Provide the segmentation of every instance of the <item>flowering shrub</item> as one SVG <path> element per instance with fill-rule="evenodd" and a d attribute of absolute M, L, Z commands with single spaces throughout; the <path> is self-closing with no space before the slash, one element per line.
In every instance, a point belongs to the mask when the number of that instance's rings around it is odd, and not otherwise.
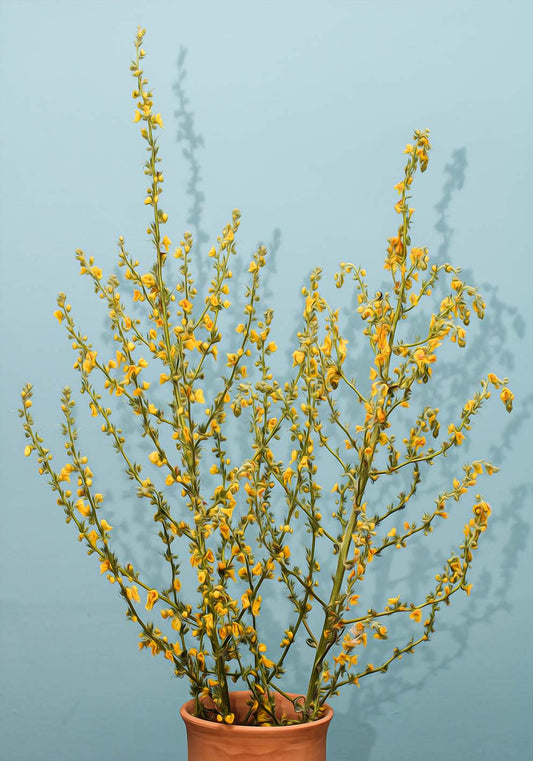
<path fill-rule="evenodd" d="M 469 567 L 492 510 L 477 494 L 459 549 L 447 558 L 428 595 L 420 601 L 391 596 L 381 608 L 358 612 L 359 591 L 372 562 L 390 550 L 407 547 L 418 534 L 430 534 L 436 522 L 446 518 L 450 505 L 476 486 L 479 475 L 498 470 L 485 460 L 470 461 L 418 521 L 407 516 L 426 464 L 432 464 L 463 443 L 476 414 L 495 388 L 509 412 L 514 398 L 505 380 L 490 373 L 442 431 L 438 408 L 426 406 L 412 415 L 408 435 L 398 440 L 391 427 L 397 415 L 409 413 L 420 385 L 430 382 L 439 349 L 446 340 L 464 347 L 471 314 L 483 319 L 485 304 L 476 289 L 461 281 L 459 268 L 430 262 L 428 249 L 411 246 L 412 209 L 407 201 L 415 173 L 427 169 L 430 146 L 427 131 L 416 131 L 407 148 L 403 179 L 397 184 L 399 227 L 388 243 L 385 266 L 390 276 L 390 290 L 370 296 L 364 269 L 343 262 L 334 280 L 338 289 L 353 282 L 357 305 L 352 318 L 360 320 L 374 359 L 367 379 L 358 383 L 344 370 L 349 344 L 341 332 L 338 313 L 320 293 L 320 269 L 314 270 L 303 292 L 304 308 L 288 378 L 275 377 L 272 355 L 279 349 L 272 337 L 273 309 L 260 310 L 260 283 L 268 252 L 260 246 L 250 261 L 243 314 L 229 333 L 231 267 L 241 217 L 237 209 L 209 252 L 213 274 L 204 295 L 195 288 L 192 236 L 187 232 L 176 249 L 163 230 L 169 218 L 159 204 L 164 182 L 155 134 L 164 126 L 141 68 L 143 29 L 138 30 L 133 64 L 135 112 L 148 153 L 144 171 L 150 182 L 144 202 L 152 214 L 147 232 L 155 249 L 155 261 L 149 272 L 129 253 L 120 237 L 118 258 L 123 277 L 109 276 L 79 249 L 76 254 L 81 274 L 88 276 L 107 309 L 115 350 L 111 356 L 95 347 L 77 326 L 65 294 L 58 295 L 56 317 L 65 328 L 77 356 L 74 365 L 81 378 L 80 390 L 103 433 L 111 442 L 139 499 L 151 505 L 167 568 L 164 588 L 154 589 L 148 574 L 114 553 L 113 528 L 105 519 L 105 496 L 93 487 L 94 474 L 78 442 L 73 393 L 65 387 L 61 401 L 66 460 L 58 470 L 31 418 L 32 386 L 23 387 L 21 412 L 27 443 L 25 455 L 36 453 L 40 473 L 45 476 L 88 553 L 99 559 L 100 571 L 118 588 L 129 618 L 140 626 L 140 648 L 165 656 L 178 676 L 188 677 L 200 716 L 232 724 L 228 684 L 238 682 L 251 691 L 250 722 L 260 724 L 275 723 L 274 700 L 282 688 L 285 661 L 298 642 L 313 654 L 306 692 L 293 703 L 302 721 L 317 719 L 325 702 L 343 686 L 388 669 L 389 664 L 430 638 L 438 611 L 460 589 L 470 595 Z M 281 625 L 278 654 L 269 651 L 260 633 L 263 604 L 282 584 L 293 615 Z M 369 637 L 386 641 L 391 617 L 409 618 L 415 634 L 389 651 L 379 665 L 357 663 Z M 143 439 L 150 442 L 151 454 L 138 459 L 103 398 L 108 394 L 129 409 Z M 449 295 L 436 303 L 420 338 L 409 332 L 411 312 L 431 300 L 438 279 L 449 279 Z M 372 483 L 403 478 L 403 490 L 385 508 L 372 499 Z M 195 576 L 196 596 L 183 584 L 181 565 L 186 557 Z M 169 285 L 171 251 L 177 261 L 178 283 Z M 248 447 L 242 457 L 230 453 L 233 438 Z M 334 569 L 331 578 L 321 574 L 321 563 Z M 335 483 L 328 483 L 332 466 L 336 467 Z M 128 307 L 122 293 L 132 294 Z M 158 615 L 158 626 L 146 614 Z"/>

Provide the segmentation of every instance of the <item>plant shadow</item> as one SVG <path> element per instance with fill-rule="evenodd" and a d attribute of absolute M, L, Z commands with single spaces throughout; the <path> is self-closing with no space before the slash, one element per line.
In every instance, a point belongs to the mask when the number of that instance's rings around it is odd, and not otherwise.
<path fill-rule="evenodd" d="M 437 632 L 444 645 L 443 652 L 431 647 L 421 649 L 415 655 L 420 662 L 416 671 L 403 666 L 388 674 L 386 690 L 380 678 L 352 693 L 346 713 L 358 717 L 357 723 L 338 738 L 340 754 L 347 743 L 357 748 L 357 754 L 361 761 L 370 761 L 379 723 L 386 718 L 397 704 L 403 703 L 422 689 L 428 680 L 447 670 L 454 661 L 460 661 L 469 643 L 471 630 L 478 623 L 487 628 L 498 613 L 511 612 L 510 591 L 516 581 L 519 556 L 525 551 L 530 530 L 526 514 L 533 495 L 533 487 L 528 479 L 514 484 L 508 496 L 494 509 L 483 545 L 490 545 L 494 556 L 501 558 L 500 566 L 477 577 L 469 604 L 460 606 L 460 615 L 437 618 Z M 523 340 L 527 329 L 517 305 L 505 303 L 501 298 L 496 284 L 480 283 L 479 288 L 487 303 L 483 341 L 475 335 L 469 346 L 467 363 L 447 355 L 440 364 L 438 379 L 439 401 L 444 398 L 450 410 L 458 407 L 486 374 L 495 358 L 512 371 L 514 365 L 513 340 Z M 386 600 L 391 593 L 397 594 L 411 580 L 413 592 L 419 599 L 429 592 L 419 580 L 427 577 L 428 564 L 439 572 L 444 557 L 437 551 L 429 552 L 427 542 L 421 552 L 411 552 L 408 566 L 398 568 L 389 558 L 381 558 L 379 580 L 375 588 L 376 600 Z M 454 151 L 444 170 L 445 176 L 441 198 L 435 207 L 438 214 L 434 229 L 439 233 L 438 262 L 449 261 L 454 231 L 450 221 L 452 203 L 465 182 L 467 162 L 466 147 Z M 489 431 L 490 443 L 484 456 L 498 466 L 512 466 L 512 446 L 518 435 L 524 433 L 531 418 L 533 406 L 533 393 L 516 401 L 515 412 L 509 420 L 504 420 L 496 431 Z M 448 474 L 459 471 L 465 459 L 462 455 L 471 448 L 466 441 L 462 453 L 456 448 L 448 453 L 446 469 Z M 439 488 L 437 479 L 431 478 L 429 493 L 437 494 Z M 471 272 L 464 271 L 465 282 L 477 285 Z M 484 442 L 476 440 L 476 450 Z M 426 403 L 432 402 L 428 392 Z"/>

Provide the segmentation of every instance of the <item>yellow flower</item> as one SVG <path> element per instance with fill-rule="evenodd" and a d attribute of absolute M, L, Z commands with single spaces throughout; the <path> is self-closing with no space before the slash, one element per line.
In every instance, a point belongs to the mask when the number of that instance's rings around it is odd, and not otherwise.
<path fill-rule="evenodd" d="M 287 485 L 291 480 L 294 474 L 294 471 L 289 467 L 287 467 L 285 471 L 283 473 L 282 479 L 284 484 Z"/>
<path fill-rule="evenodd" d="M 75 508 L 76 507 L 80 513 L 80 514 L 86 517 L 90 514 L 91 510 L 90 505 L 84 502 L 83 498 L 79 498 L 75 504 Z"/>
<path fill-rule="evenodd" d="M 148 457 L 148 458 L 152 463 L 158 467 L 161 467 L 164 463 L 165 465 L 165 460 L 161 458 L 158 452 L 154 450 Z"/>
<path fill-rule="evenodd" d="M 327 369 L 325 377 L 326 383 L 330 385 L 335 390 L 338 386 L 341 376 L 338 371 L 338 370 L 335 366 L 331 366 Z"/>
<path fill-rule="evenodd" d="M 153 287 L 156 283 L 154 275 L 151 273 L 147 273 L 141 276 L 141 281 L 145 286 L 149 287 Z M 150 201 L 148 202 L 151 202 L 151 198 Z"/>
<path fill-rule="evenodd" d="M 304 352 L 300 350 L 295 350 L 292 355 L 293 359 L 293 366 L 297 365 L 302 364 L 305 358 L 305 356 Z"/>
<path fill-rule="evenodd" d="M 26 445 L 25 449 L 24 450 L 24 456 L 26 457 L 30 456 L 31 452 L 32 452 L 32 448 L 30 445 Z"/>
<path fill-rule="evenodd" d="M 98 535 L 96 531 L 92 529 L 92 531 L 88 533 L 86 538 L 93 547 L 96 546 L 96 540 L 98 539 Z"/>
<path fill-rule="evenodd" d="M 85 358 L 82 364 L 83 369 L 85 373 L 89 374 L 95 366 L 96 362 L 97 352 L 91 351 L 87 351 Z"/>
<path fill-rule="evenodd" d="M 55 317 L 56 317 L 60 324 L 62 323 L 64 317 L 63 312 L 59 311 L 61 310 L 57 310 L 53 313 Z"/>
<path fill-rule="evenodd" d="M 346 357 L 348 341 L 344 339 L 339 337 L 338 342 L 338 356 L 341 363 L 343 363 Z"/>
<path fill-rule="evenodd" d="M 232 243 L 234 239 L 234 234 L 232 229 L 228 226 L 224 231 L 224 236 L 222 244 L 222 249 L 227 248 L 228 244 Z"/>
<path fill-rule="evenodd" d="M 435 363 L 436 359 L 435 355 L 429 354 L 427 352 L 427 347 L 421 347 L 414 351 L 413 357 L 419 369 L 423 370 L 431 363 Z"/>
<path fill-rule="evenodd" d="M 135 601 L 140 602 L 140 599 L 137 587 L 134 584 L 132 587 L 126 588 L 126 594 L 128 599 L 131 600 Z"/>
<path fill-rule="evenodd" d="M 449 433 L 451 434 L 453 443 L 457 445 L 461 445 L 465 438 L 464 434 L 461 431 L 457 430 L 453 424 L 450 424 L 448 430 Z"/>
<path fill-rule="evenodd" d="M 473 506 L 473 513 L 477 518 L 482 527 L 481 530 L 485 531 L 489 516 L 491 515 L 491 509 L 489 505 L 483 500 L 481 500 Z"/>
<path fill-rule="evenodd" d="M 503 388 L 500 394 L 500 398 L 505 405 L 507 412 L 512 410 L 514 395 L 508 388 Z"/>
<path fill-rule="evenodd" d="M 205 400 L 203 392 L 203 390 L 199 388 L 194 393 L 193 397 L 193 401 L 203 404 L 205 404 Z"/>
<path fill-rule="evenodd" d="M 162 128 L 164 128 L 164 127 L 161 115 L 159 112 L 154 118 L 155 123 Z"/>
<path fill-rule="evenodd" d="M 420 622 L 422 617 L 422 613 L 420 609 L 414 609 L 408 617 L 418 623 Z"/>
<path fill-rule="evenodd" d="M 58 482 L 65 481 L 70 482 L 70 475 L 75 469 L 71 463 L 67 463 L 61 470 L 58 476 Z"/>
<path fill-rule="evenodd" d="M 105 519 L 101 520 L 101 526 L 104 531 L 111 531 L 113 527 L 109 525 Z"/>
<path fill-rule="evenodd" d="M 146 605 L 145 606 L 147 610 L 152 610 L 154 604 L 157 600 L 159 597 L 158 592 L 153 589 L 148 592 Z"/>

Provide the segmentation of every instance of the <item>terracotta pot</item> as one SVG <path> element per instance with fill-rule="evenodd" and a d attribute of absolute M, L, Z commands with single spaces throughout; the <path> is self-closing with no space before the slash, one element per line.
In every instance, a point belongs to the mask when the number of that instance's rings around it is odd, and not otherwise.
<path fill-rule="evenodd" d="M 235 715 L 235 723 L 231 725 L 208 721 L 193 716 L 195 702 L 191 699 L 181 707 L 180 714 L 186 725 L 188 749 L 188 761 L 326 761 L 326 738 L 329 724 L 333 716 L 333 708 L 326 706 L 324 715 L 316 721 L 286 726 L 252 726 L 237 723 L 244 720 L 248 710 L 247 701 L 250 695 L 249 691 L 237 691 L 230 693 L 231 710 Z M 292 703 L 280 696 L 276 703 L 277 710 L 295 716 Z M 289 692 L 292 698 L 298 695 Z"/>

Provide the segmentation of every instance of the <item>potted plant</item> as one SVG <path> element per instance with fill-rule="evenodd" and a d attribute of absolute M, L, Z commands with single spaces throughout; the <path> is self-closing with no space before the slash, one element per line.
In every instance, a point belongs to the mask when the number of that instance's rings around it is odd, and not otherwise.
<path fill-rule="evenodd" d="M 321 270 L 315 268 L 303 293 L 303 316 L 295 330 L 289 372 L 275 369 L 274 309 L 261 306 L 261 277 L 269 257 L 260 245 L 249 264 L 244 307 L 236 320 L 230 308 L 231 269 L 241 217 L 237 209 L 209 252 L 212 274 L 203 294 L 196 288 L 194 242 L 188 232 L 175 248 L 165 231 L 169 219 L 160 202 L 163 180 L 156 135 L 163 126 L 142 68 L 144 29 L 138 29 L 133 63 L 135 114 L 148 153 L 144 168 L 149 184 L 144 201 L 151 217 L 147 231 L 156 252 L 151 269 L 128 252 L 123 236 L 118 240 L 120 276 L 108 276 L 81 249 L 76 252 L 81 274 L 89 277 L 108 314 L 114 350 L 97 349 L 76 323 L 65 294 L 58 294 L 56 315 L 72 344 L 83 397 L 131 482 L 134 495 L 152 510 L 166 568 L 166 582 L 157 589 L 146 571 L 116 554 L 112 526 L 106 519 L 106 497 L 78 440 L 74 396 L 68 386 L 62 391 L 61 408 L 66 460 L 57 466 L 32 420 L 32 385 L 23 387 L 21 413 L 26 439 L 25 456 L 36 454 L 39 473 L 46 477 L 78 538 L 122 597 L 128 618 L 141 628 L 139 647 L 166 658 L 177 676 L 189 679 L 192 698 L 180 711 L 187 725 L 190 759 L 205 758 L 262 758 L 325 759 L 326 732 L 333 713 L 327 702 L 344 687 L 381 672 L 430 638 L 439 609 L 459 590 L 470 595 L 469 568 L 492 509 L 478 493 L 456 551 L 444 558 L 442 569 L 424 599 L 406 599 L 395 591 L 366 610 L 357 605 L 366 576 L 385 554 L 405 548 L 446 518 L 450 505 L 475 488 L 480 474 L 493 474 L 498 468 L 481 458 L 465 464 L 459 478 L 444 471 L 442 489 L 419 519 L 411 512 L 428 468 L 462 444 L 477 413 L 496 388 L 508 412 L 514 399 L 506 380 L 489 373 L 475 393 L 458 405 L 455 417 L 441 427 L 437 387 L 431 405 L 418 403 L 419 393 L 429 383 L 441 347 L 447 340 L 463 348 L 472 311 L 481 320 L 486 306 L 477 290 L 461 280 L 459 269 L 445 263 L 431 263 L 428 249 L 412 246 L 409 195 L 416 171 L 426 171 L 430 146 L 427 130 L 416 131 L 407 149 L 403 179 L 396 186 L 399 229 L 389 240 L 384 265 L 390 277 L 389 290 L 371 295 L 363 268 L 342 262 L 334 282 L 340 290 L 350 281 L 356 294 L 349 327 L 358 322 L 371 351 L 372 365 L 354 379 L 349 372 L 350 351 L 339 313 L 320 292 Z M 370 638 L 387 641 L 392 622 L 399 619 L 412 628 L 408 638 L 388 650 L 377 665 L 359 662 Z M 261 632 L 265 604 L 282 590 L 289 603 L 288 619 L 280 621 L 276 649 Z M 292 654 L 309 653 L 305 684 L 285 684 L 284 675 Z M 126 410 L 139 435 L 128 438 L 118 424 L 109 397 Z M 425 312 L 442 280 L 449 280 L 449 292 Z M 390 497 L 376 499 L 377 484 L 383 484 Z M 244 740 L 245 750 L 228 750 L 230 743 Z M 138 443 L 150 442 L 144 457 Z"/>

